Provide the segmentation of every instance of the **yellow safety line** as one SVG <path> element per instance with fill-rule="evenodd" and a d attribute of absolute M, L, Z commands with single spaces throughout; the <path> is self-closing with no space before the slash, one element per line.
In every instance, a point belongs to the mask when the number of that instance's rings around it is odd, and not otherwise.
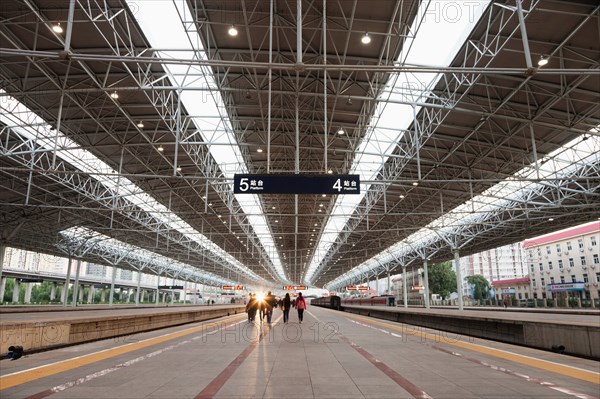
<path fill-rule="evenodd" d="M 104 350 L 79 357 L 58 362 L 14 373 L 0 378 L 0 390 L 6 389 L 44 377 L 56 374 L 127 353 L 188 335 L 222 324 L 222 321 L 200 326 L 144 340 L 136 343 L 132 343 L 115 348 Z M 231 317 L 234 319 L 246 315 L 242 313 Z"/>
<path fill-rule="evenodd" d="M 559 374 L 582 380 L 600 385 L 600 373 L 590 371 L 567 366 L 552 362 L 527 356 L 487 347 L 471 343 L 444 339 L 432 334 L 411 330 L 407 330 L 390 324 L 376 321 L 369 317 L 358 315 L 351 315 L 346 313 L 344 316 L 360 320 L 367 319 L 370 323 L 386 327 L 412 335 L 431 340 L 435 342 L 439 342 L 485 354 L 491 356 L 508 360 L 532 367 Z"/>

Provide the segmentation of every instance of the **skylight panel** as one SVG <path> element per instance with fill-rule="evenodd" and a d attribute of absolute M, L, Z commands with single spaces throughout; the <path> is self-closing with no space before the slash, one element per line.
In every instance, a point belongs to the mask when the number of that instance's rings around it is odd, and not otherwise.
<path fill-rule="evenodd" d="M 195 126 L 207 144 L 211 155 L 227 179 L 232 180 L 235 173 L 247 173 L 247 169 L 229 120 L 224 102 L 209 68 L 205 66 L 185 66 L 174 64 L 163 64 L 163 67 L 175 84 L 189 89 L 196 88 L 202 90 L 183 90 L 180 97 Z M 136 11 L 136 19 L 153 47 L 161 57 L 174 58 L 184 57 L 201 60 L 207 59 L 191 13 L 185 1 L 158 1 L 147 2 Z M 270 229 L 261 208 L 258 196 L 254 194 L 247 194 L 243 196 L 235 196 L 258 238 L 271 260 L 277 274 L 282 281 L 287 281 Z M 176 49 L 181 51 L 170 51 Z"/>
<path fill-rule="evenodd" d="M 360 273 L 380 266 L 377 260 L 382 263 L 388 263 L 394 259 L 394 255 L 398 258 L 413 252 L 415 248 L 426 247 L 439 239 L 438 234 L 452 233 L 455 229 L 461 226 L 467 226 L 487 220 L 491 214 L 511 206 L 514 201 L 521 201 L 538 188 L 546 184 L 545 182 L 537 182 L 538 170 L 540 180 L 553 178 L 564 179 L 578 169 L 584 168 L 588 164 L 595 164 L 600 162 L 600 136 L 594 136 L 582 135 L 565 145 L 551 152 L 542 160 L 518 171 L 514 176 L 508 178 L 486 190 L 481 194 L 455 208 L 405 239 L 391 246 L 374 257 L 327 284 L 330 288 L 347 278 L 360 275 Z M 595 127 L 591 132 L 597 131 Z"/>
<path fill-rule="evenodd" d="M 134 205 L 145 211 L 156 219 L 178 231 L 187 238 L 219 256 L 253 279 L 261 280 L 261 278 L 233 257 L 196 230 L 125 177 L 119 176 L 115 170 L 88 151 L 81 149 L 78 144 L 74 142 L 57 130 L 51 130 L 49 125 L 40 117 L 14 98 L 6 95 L 4 90 L 0 89 L 0 94 L 6 99 L 1 106 L 0 121 L 10 127 L 16 132 L 24 137 L 35 141 L 37 145 L 47 150 L 56 150 L 56 156 L 83 172 L 87 173 L 102 184 L 114 194 L 125 198 Z"/>
<path fill-rule="evenodd" d="M 410 126 L 421 108 L 416 102 L 420 101 L 425 102 L 429 92 L 440 78 L 441 74 L 413 73 L 399 73 L 389 81 L 379 98 L 376 111 L 358 148 L 351 169 L 351 173 L 360 175 L 362 181 L 375 180 L 405 132 Z M 416 34 L 404 43 L 403 48 L 397 61 L 401 65 L 448 66 L 454 58 L 487 7 L 490 1 L 473 2 L 469 1 L 448 2 L 443 0 L 422 1 L 410 31 Z M 338 234 L 348 222 L 352 213 L 339 211 L 342 201 L 347 201 L 356 207 L 363 199 L 371 185 L 367 184 L 358 196 L 339 196 L 331 214 L 345 216 L 329 217 L 321 239 L 326 245 L 319 245 L 306 272 L 305 281 L 310 283 L 330 247 L 336 240 L 332 236 Z M 401 102 L 414 103 L 409 105 Z M 395 100 L 400 103 L 389 102 Z"/>

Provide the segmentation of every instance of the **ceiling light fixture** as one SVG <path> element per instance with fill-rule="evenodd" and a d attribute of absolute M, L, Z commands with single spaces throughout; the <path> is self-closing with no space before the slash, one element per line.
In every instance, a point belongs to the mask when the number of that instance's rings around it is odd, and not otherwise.
<path fill-rule="evenodd" d="M 330 169 L 326 172 L 329 174 L 333 174 L 333 170 L 331 169 Z"/>
<path fill-rule="evenodd" d="M 163 146 L 161 145 L 159 145 L 157 149 L 159 152 L 163 152 L 164 150 Z"/>
<path fill-rule="evenodd" d="M 181 172 L 182 169 L 179 165 L 176 169 L 177 172 Z"/>
<path fill-rule="evenodd" d="M 420 184 L 417 182 L 413 182 L 412 184 L 413 186 L 417 186 Z"/>
<path fill-rule="evenodd" d="M 118 99 L 119 97 L 118 93 L 115 91 L 116 92 L 112 92 L 110 95 L 110 97 L 114 99 Z"/>
<path fill-rule="evenodd" d="M 364 44 L 369 44 L 371 42 L 371 38 L 368 33 L 365 33 L 363 37 L 361 38 L 361 42 Z"/>
<path fill-rule="evenodd" d="M 548 64 L 549 60 L 548 56 L 542 55 L 538 61 L 538 66 L 540 67 L 544 66 Z"/>
<path fill-rule="evenodd" d="M 345 133 L 344 129 L 342 128 L 340 128 L 337 132 L 338 135 L 344 135 Z"/>
<path fill-rule="evenodd" d="M 236 27 L 233 25 L 229 28 L 228 33 L 229 35 L 234 37 L 238 35 L 238 31 Z"/>
<path fill-rule="evenodd" d="M 52 25 L 52 30 L 56 33 L 63 33 L 64 31 L 60 23 L 56 23 L 58 24 Z"/>
<path fill-rule="evenodd" d="M 143 121 L 141 121 L 137 123 L 137 127 L 140 128 L 144 128 L 144 124 Z"/>
<path fill-rule="evenodd" d="M 262 153 L 263 151 L 261 147 L 260 146 L 257 150 L 258 153 Z"/>
<path fill-rule="evenodd" d="M 400 197 L 398 198 L 402 199 L 406 197 L 402 194 L 398 196 Z"/>

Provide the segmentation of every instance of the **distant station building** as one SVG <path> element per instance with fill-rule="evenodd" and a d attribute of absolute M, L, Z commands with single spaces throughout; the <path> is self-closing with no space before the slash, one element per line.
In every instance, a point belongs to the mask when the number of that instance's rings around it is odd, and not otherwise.
<path fill-rule="evenodd" d="M 505 298 L 523 300 L 532 298 L 532 291 L 529 277 L 521 277 L 523 278 L 518 278 L 502 280 L 492 281 L 492 288 L 494 291 L 495 297 L 502 301 Z"/>
<path fill-rule="evenodd" d="M 466 256 L 460 258 L 461 276 L 483 275 L 489 282 L 518 279 L 528 275 L 526 256 L 526 252 L 522 246 L 522 242 L 515 243 Z M 463 297 L 471 297 L 473 293 L 471 284 L 463 283 L 462 288 Z"/>
<path fill-rule="evenodd" d="M 590 223 L 538 237 L 524 241 L 523 246 L 527 252 L 527 260 L 531 285 L 531 289 L 534 298 L 578 298 L 584 301 L 595 301 L 598 305 L 600 294 L 600 253 L 599 249 L 600 221 Z"/>

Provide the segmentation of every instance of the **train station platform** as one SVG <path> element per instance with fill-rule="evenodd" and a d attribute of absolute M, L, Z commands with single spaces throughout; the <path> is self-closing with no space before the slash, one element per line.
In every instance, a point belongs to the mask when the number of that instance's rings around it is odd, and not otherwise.
<path fill-rule="evenodd" d="M 527 346 L 540 349 L 554 350 L 579 356 L 583 356 L 600 360 L 600 316 L 596 311 L 586 312 L 575 310 L 571 313 L 562 311 L 552 313 L 548 310 L 537 312 L 504 309 L 488 310 L 474 310 L 409 308 L 399 307 L 347 305 L 343 304 L 344 311 L 391 321 L 406 323 L 411 325 L 438 329 L 447 332 Z"/>
<path fill-rule="evenodd" d="M 237 314 L 202 322 L 104 340 L 27 355 L 15 361 L 0 361 L 0 397 L 5 398 L 213 398 L 493 398 L 520 397 L 543 398 L 597 398 L 600 391 L 600 363 L 596 361 L 455 334 L 342 312 L 309 306 L 302 324 L 293 310 L 288 324 L 282 324 L 282 312 L 276 308 L 272 324 L 248 321 L 245 314 Z"/>

